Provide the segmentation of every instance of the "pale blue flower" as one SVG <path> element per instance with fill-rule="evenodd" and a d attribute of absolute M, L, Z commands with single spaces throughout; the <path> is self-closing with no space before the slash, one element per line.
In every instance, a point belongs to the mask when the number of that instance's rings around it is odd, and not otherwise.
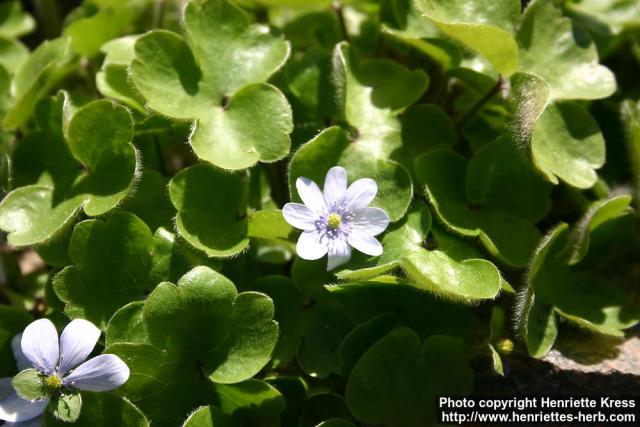
<path fill-rule="evenodd" d="M 130 372 L 126 364 L 117 355 L 105 354 L 86 360 L 92 351 L 100 335 L 100 330 L 90 322 L 80 319 L 72 320 L 63 331 L 59 340 L 55 326 L 47 319 L 39 319 L 28 325 L 22 334 L 15 337 L 12 342 L 12 347 L 19 371 L 34 367 L 45 379 L 45 383 L 51 387 L 57 387 L 61 390 L 108 391 L 118 388 L 128 380 Z M 11 378 L 1 378 L 0 383 L 0 419 L 8 422 L 4 425 L 26 427 L 41 425 L 41 416 L 48 403 L 49 398 L 27 401 L 18 396 L 11 385 Z"/>
<path fill-rule="evenodd" d="M 304 204 L 288 203 L 283 207 L 283 214 L 286 221 L 296 228 L 303 230 L 296 247 L 297 252 L 300 257 L 307 260 L 317 260 L 328 254 L 327 270 L 329 271 L 347 262 L 351 256 L 352 247 L 368 255 L 379 256 L 383 251 L 382 244 L 374 237 L 386 229 L 390 221 L 386 212 L 380 208 L 368 207 L 377 194 L 377 185 L 374 180 L 366 178 L 358 179 L 347 188 L 347 174 L 344 168 L 336 166 L 328 171 L 322 192 L 316 183 L 305 177 L 296 178 L 296 186 L 298 193 Z"/>

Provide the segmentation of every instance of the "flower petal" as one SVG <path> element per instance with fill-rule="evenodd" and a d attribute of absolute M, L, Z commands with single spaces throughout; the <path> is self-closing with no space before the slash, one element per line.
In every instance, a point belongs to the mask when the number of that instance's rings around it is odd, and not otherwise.
<path fill-rule="evenodd" d="M 347 262 L 351 257 L 351 248 L 344 239 L 337 238 L 330 241 L 328 251 L 328 258 L 327 271 L 330 271 L 343 264 Z"/>
<path fill-rule="evenodd" d="M 130 373 L 128 366 L 116 355 L 108 354 L 104 354 L 95 357 L 78 366 L 72 373 L 63 379 L 63 385 L 84 391 L 108 391 L 113 390 L 121 386 L 128 380 Z"/>
<path fill-rule="evenodd" d="M 374 180 L 367 178 L 363 178 L 357 180 L 349 186 L 344 195 L 343 203 L 345 204 L 345 207 L 353 212 L 357 213 L 368 206 L 375 197 L 377 193 L 377 185 Z"/>
<path fill-rule="evenodd" d="M 283 206 L 282 212 L 285 219 L 289 224 L 296 228 L 307 231 L 311 231 L 316 229 L 316 221 L 318 217 L 314 212 L 305 205 L 296 203 L 288 203 Z"/>
<path fill-rule="evenodd" d="M 59 375 L 63 375 L 70 370 L 75 368 L 87 359 L 95 346 L 102 331 L 90 322 L 82 319 L 75 319 L 67 325 L 61 334 L 60 341 L 60 361 L 58 371 Z"/>
<path fill-rule="evenodd" d="M 296 186 L 299 195 L 304 204 L 314 212 L 322 212 L 325 207 L 324 197 L 316 183 L 305 177 L 299 177 L 296 181 Z"/>
<path fill-rule="evenodd" d="M 15 358 L 18 372 L 22 371 L 26 369 L 32 368 L 32 364 L 26 357 L 22 351 L 21 346 L 22 332 L 13 338 L 11 342 L 12 349 L 14 357 Z"/>
<path fill-rule="evenodd" d="M 30 420 L 42 414 L 47 406 L 48 400 L 37 400 L 32 402 L 20 398 L 13 390 L 11 393 L 0 400 L 0 420 L 11 422 L 20 422 Z M 4 378 L 0 380 L 2 383 L 3 390 L 6 386 L 5 382 L 8 380 L 10 386 L 11 378 Z"/>
<path fill-rule="evenodd" d="M 300 236 L 297 243 L 296 250 L 299 257 L 306 260 L 315 260 L 323 257 L 327 253 L 328 249 L 326 239 L 321 239 L 320 234 L 316 231 L 304 231 Z"/>
<path fill-rule="evenodd" d="M 347 174 L 345 169 L 339 166 L 333 166 L 327 173 L 324 184 L 324 198 L 327 206 L 342 199 L 347 188 Z"/>
<path fill-rule="evenodd" d="M 368 207 L 359 212 L 352 221 L 352 230 L 372 236 L 375 236 L 383 232 L 388 226 L 390 222 L 389 216 L 383 209 L 372 207 Z"/>
<path fill-rule="evenodd" d="M 383 252 L 383 248 L 380 242 L 374 237 L 364 233 L 358 232 L 352 232 L 348 238 L 348 243 L 354 248 L 361 252 L 371 256 L 380 256 Z"/>
<path fill-rule="evenodd" d="M 42 427 L 43 425 L 43 416 L 41 415 L 30 420 L 21 422 L 14 423 L 12 422 L 8 422 L 3 425 L 3 427 Z"/>
<path fill-rule="evenodd" d="M 33 322 L 26 327 L 23 333 L 21 341 L 21 348 L 24 355 L 31 363 L 34 368 L 46 374 L 50 374 L 54 372 L 59 358 L 59 350 L 58 335 L 55 327 L 51 321 L 47 319 L 40 319 Z"/>

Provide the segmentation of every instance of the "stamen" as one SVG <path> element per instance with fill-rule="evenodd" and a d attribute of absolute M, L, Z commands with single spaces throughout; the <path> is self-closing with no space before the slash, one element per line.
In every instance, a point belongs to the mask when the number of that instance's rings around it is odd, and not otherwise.
<path fill-rule="evenodd" d="M 327 223 L 330 228 L 335 230 L 336 229 L 340 226 L 341 222 L 341 215 L 340 215 L 336 213 L 332 213 L 328 215 L 327 219 Z"/>
<path fill-rule="evenodd" d="M 52 374 L 44 379 L 44 387 L 50 391 L 56 391 L 62 388 L 62 382 L 61 378 L 57 375 L 56 374 Z"/>

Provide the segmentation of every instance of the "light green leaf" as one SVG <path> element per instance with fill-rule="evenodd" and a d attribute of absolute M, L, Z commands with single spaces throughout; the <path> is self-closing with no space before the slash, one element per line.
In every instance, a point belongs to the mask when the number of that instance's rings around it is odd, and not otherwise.
<path fill-rule="evenodd" d="M 530 143 L 533 161 L 549 180 L 555 184 L 561 179 L 570 185 L 580 188 L 589 188 L 597 181 L 597 175 L 595 171 L 605 163 L 605 144 L 603 136 L 597 123 L 583 107 L 576 103 L 563 102 L 550 104 L 542 114 L 535 125 Z"/>
<path fill-rule="evenodd" d="M 248 193 L 248 177 L 246 173 L 231 174 L 206 164 L 197 164 L 181 171 L 169 182 L 169 193 L 171 201 L 178 211 L 176 222 L 178 232 L 185 240 L 196 248 L 205 252 L 208 256 L 227 257 L 237 254 L 246 248 L 249 242 L 247 213 Z"/>
<path fill-rule="evenodd" d="M 272 300 L 263 294 L 252 292 L 238 294 L 233 284 L 223 276 L 205 267 L 197 267 L 181 278 L 177 286 L 167 282 L 158 285 L 144 303 L 141 316 L 148 344 L 143 343 L 139 336 L 134 337 L 135 343 L 118 343 L 110 338 L 111 332 L 107 330 L 107 339 L 110 344 L 106 351 L 121 356 L 131 369 L 131 376 L 122 391 L 148 415 L 152 422 L 160 426 L 175 426 L 182 422 L 193 409 L 203 405 L 220 404 L 229 405 L 232 400 L 225 400 L 225 396 L 256 388 L 245 384 L 219 386 L 215 383 L 229 384 L 247 380 L 256 374 L 268 361 L 277 341 L 278 331 L 277 323 L 273 321 L 274 310 Z M 127 317 L 137 323 L 136 307 L 124 307 L 130 313 L 122 316 L 119 311 L 113 318 L 114 334 L 123 337 L 122 326 Z M 236 390 L 228 387 L 241 387 Z"/>
<path fill-rule="evenodd" d="M 535 171 L 509 138 L 502 138 L 486 145 L 468 162 L 460 155 L 451 151 L 437 150 L 421 156 L 415 161 L 419 181 L 425 185 L 427 194 L 440 219 L 455 232 L 469 236 L 478 236 L 487 249 L 504 261 L 513 266 L 525 266 L 541 235 L 534 224 L 545 215 L 550 205 L 550 187 Z M 520 236 L 517 240 L 512 239 L 514 235 Z"/>
<path fill-rule="evenodd" d="M 162 30 L 155 30 L 140 37 L 135 44 L 135 57 L 131 66 L 132 81 L 151 109 L 177 119 L 193 120 L 195 125 L 190 141 L 195 152 L 200 158 L 225 169 L 241 169 L 249 167 L 260 161 L 271 162 L 282 158 L 289 152 L 290 142 L 288 135 L 293 129 L 290 106 L 280 91 L 275 87 L 265 83 L 272 74 L 282 66 L 289 54 L 289 45 L 282 37 L 272 33 L 268 27 L 260 24 L 250 24 L 243 12 L 226 0 L 191 0 L 184 9 L 184 27 L 186 40 L 177 34 Z"/>
<path fill-rule="evenodd" d="M 469 260 L 459 263 L 448 257 L 445 253 L 438 251 L 421 251 L 409 255 L 403 263 L 403 267 L 411 283 L 445 297 L 468 300 L 487 299 L 494 298 L 500 290 L 500 274 L 494 265 L 485 259 Z"/>
<path fill-rule="evenodd" d="M 136 174 L 136 151 L 131 141 L 133 128 L 131 116 L 126 109 L 105 100 L 94 101 L 76 110 L 68 122 L 65 135 L 62 134 L 62 98 L 58 97 L 50 106 L 51 117 L 54 121 L 24 140 L 21 144 L 25 159 L 25 184 L 33 184 L 17 188 L 6 196 L 0 205 L 0 228 L 10 233 L 7 241 L 16 246 L 32 245 L 45 242 L 58 234 L 82 210 L 89 216 L 102 215 L 117 206 L 131 190 Z M 37 150 L 39 155 L 31 157 L 30 149 Z M 16 152 L 16 164 L 21 155 Z"/>
<path fill-rule="evenodd" d="M 74 265 L 66 267 L 54 278 L 54 288 L 57 295 L 65 304 L 65 313 L 72 318 L 81 318 L 89 320 L 104 330 L 109 318 L 122 306 L 132 301 L 142 299 L 149 286 L 149 273 L 151 266 L 151 256 L 152 234 L 146 225 L 134 215 L 126 213 L 113 213 L 104 221 L 99 219 L 83 221 L 75 227 L 69 246 L 69 254 Z"/>
<path fill-rule="evenodd" d="M 514 37 L 513 33 L 520 14 L 520 2 L 516 0 L 486 0 L 469 2 L 464 0 L 417 0 L 416 5 L 422 16 L 435 24 L 439 30 L 467 46 L 486 58 L 496 69 L 501 74 L 510 75 L 515 72 L 518 64 L 518 46 Z"/>
<path fill-rule="evenodd" d="M 11 86 L 11 94 L 14 100 L 14 104 L 2 121 L 3 129 L 12 130 L 23 125 L 31 116 L 37 102 L 45 96 L 70 70 L 69 64 L 72 56 L 69 38 L 59 38 L 51 41 L 45 41 L 36 48 L 27 59 L 17 70 L 13 78 Z"/>
<path fill-rule="evenodd" d="M 339 278 L 350 280 L 359 280 L 368 279 L 400 267 L 408 277 L 407 283 L 418 288 L 446 297 L 468 302 L 473 300 L 491 298 L 495 297 L 500 289 L 501 277 L 495 266 L 489 261 L 477 259 L 480 255 L 476 252 L 462 247 L 466 246 L 462 239 L 452 236 L 446 236 L 446 232 L 439 232 L 435 239 L 438 246 L 429 250 L 424 248 L 425 240 L 431 231 L 431 216 L 429 211 L 422 203 L 415 203 L 403 221 L 396 224 L 385 233 L 381 240 L 385 252 L 379 257 L 369 257 L 362 255 L 354 255 L 353 260 L 345 265 L 345 269 L 337 273 Z"/>
<path fill-rule="evenodd" d="M 128 36 L 112 40 L 101 46 L 100 51 L 106 55 L 101 68 L 96 74 L 96 85 L 101 94 L 105 96 L 119 101 L 141 112 L 144 112 L 144 98 L 138 93 L 129 79 L 128 68 L 135 56 L 134 49 L 134 45 L 139 36 Z"/>
<path fill-rule="evenodd" d="M 0 6 L 0 36 L 10 38 L 14 38 L 22 36 L 32 31 L 35 27 L 35 20 L 27 13 L 23 11 L 22 4 L 20 1 L 5 1 Z"/>
<path fill-rule="evenodd" d="M 517 38 L 521 51 L 519 69 L 542 77 L 550 87 L 551 99 L 596 99 L 608 97 L 616 90 L 615 76 L 606 67 L 599 64 L 597 50 L 587 32 L 563 16 L 558 2 L 546 0 L 533 0 L 526 9 L 517 33 Z"/>
<path fill-rule="evenodd" d="M 106 5 L 102 7 L 95 13 L 90 16 L 83 17 L 73 21 L 65 28 L 63 34 L 70 37 L 74 51 L 81 55 L 92 57 L 98 54 L 102 45 L 108 41 L 133 30 L 134 21 L 140 17 L 150 3 L 149 0 L 129 0 L 120 4 Z"/>
<path fill-rule="evenodd" d="M 368 424 L 382 424 L 388 426 L 429 425 L 435 421 L 436 405 L 436 396 L 445 395 L 461 395 L 469 392 L 473 383 L 473 372 L 468 365 L 468 352 L 460 340 L 446 336 L 434 336 L 426 339 L 423 344 L 417 334 L 408 328 L 401 327 L 394 330 L 370 347 L 354 367 L 347 384 L 346 400 L 350 410 L 359 421 Z"/>
<path fill-rule="evenodd" d="M 16 72 L 29 56 L 29 50 L 21 42 L 0 36 L 0 65 L 4 66 L 9 73 L 12 74 Z M 9 93 L 8 89 L 6 93 Z"/>
<path fill-rule="evenodd" d="M 632 31 L 640 26 L 640 5 L 634 0 L 570 0 L 565 3 L 566 10 L 570 16 L 593 32 L 599 33 L 608 37 L 619 34 L 627 30 Z"/>
<path fill-rule="evenodd" d="M 79 418 L 83 404 L 81 395 L 77 392 L 72 393 L 74 394 L 65 394 L 58 396 L 52 398 L 47 408 L 50 411 L 54 418 L 65 423 L 75 423 Z"/>
<path fill-rule="evenodd" d="M 11 384 L 16 392 L 22 399 L 30 401 L 37 399 L 42 399 L 46 397 L 47 393 L 44 387 L 41 375 L 40 375 L 36 369 L 27 369 L 17 374 L 11 381 Z"/>

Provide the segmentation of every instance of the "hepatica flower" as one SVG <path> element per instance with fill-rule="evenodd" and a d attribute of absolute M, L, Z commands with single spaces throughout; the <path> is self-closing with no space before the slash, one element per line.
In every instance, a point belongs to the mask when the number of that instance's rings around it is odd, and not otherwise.
<path fill-rule="evenodd" d="M 283 214 L 286 221 L 294 227 L 303 230 L 296 247 L 297 252 L 300 257 L 307 260 L 317 260 L 328 254 L 327 270 L 331 270 L 347 262 L 351 256 L 352 248 L 371 256 L 380 256 L 383 251 L 382 244 L 374 237 L 386 229 L 390 221 L 386 212 L 382 209 L 368 206 L 377 194 L 377 185 L 374 180 L 366 178 L 358 179 L 347 188 L 347 174 L 344 168 L 337 166 L 330 169 L 326 175 L 323 192 L 316 183 L 305 177 L 300 177 L 295 181 L 298 193 L 304 204 L 288 203 L 283 207 Z"/>
<path fill-rule="evenodd" d="M 12 345 L 18 368 L 21 372 L 14 378 L 0 378 L 0 420 L 6 421 L 8 426 L 40 426 L 40 417 L 49 403 L 50 399 L 72 394 L 77 390 L 84 391 L 108 391 L 118 388 L 128 380 L 130 372 L 128 367 L 119 357 L 109 354 L 103 354 L 87 360 L 100 335 L 100 330 L 89 321 L 78 319 L 74 320 L 67 325 L 59 339 L 54 325 L 47 319 L 39 319 L 27 326 L 22 334 L 14 338 Z M 16 380 L 20 377 L 32 377 L 36 383 L 34 388 L 41 391 L 41 396 L 30 400 L 25 400 L 15 389 Z M 26 375 L 33 372 L 32 376 Z"/>

